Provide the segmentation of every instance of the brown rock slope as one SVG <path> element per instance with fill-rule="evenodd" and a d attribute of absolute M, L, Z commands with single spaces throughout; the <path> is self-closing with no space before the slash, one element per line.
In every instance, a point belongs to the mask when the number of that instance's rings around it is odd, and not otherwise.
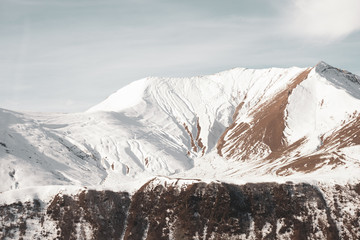
<path fill-rule="evenodd" d="M 287 144 L 284 139 L 283 132 L 285 128 L 285 123 L 284 119 L 285 109 L 288 102 L 288 97 L 293 89 L 299 84 L 306 79 L 312 68 L 309 68 L 300 74 L 289 83 L 289 85 L 278 93 L 271 99 L 251 110 L 248 116 L 252 117 L 252 123 L 237 122 L 237 116 L 239 111 L 243 104 L 241 104 L 237 107 L 233 118 L 233 122 L 222 135 L 218 141 L 217 146 L 218 155 L 228 158 L 233 158 L 241 160 L 246 160 L 250 158 L 252 154 L 259 155 L 262 151 L 265 155 L 270 152 L 274 153 L 283 151 Z"/>
<path fill-rule="evenodd" d="M 301 140 L 288 147 L 281 153 L 282 155 L 277 155 L 270 154 L 268 158 L 266 159 L 264 164 L 271 162 L 278 158 L 277 161 L 281 161 L 284 163 L 281 167 L 276 169 L 276 175 L 290 175 L 291 173 L 290 169 L 293 171 L 308 173 L 318 170 L 326 165 L 334 167 L 341 165 L 345 165 L 348 160 L 346 159 L 341 151 L 343 148 L 358 145 L 360 145 L 360 115 L 355 114 L 351 118 L 336 129 L 321 137 L 322 144 L 317 151 L 305 156 L 294 156 L 295 150 L 300 146 L 304 139 Z M 360 162 L 353 162 L 359 166 L 360 168 Z"/>

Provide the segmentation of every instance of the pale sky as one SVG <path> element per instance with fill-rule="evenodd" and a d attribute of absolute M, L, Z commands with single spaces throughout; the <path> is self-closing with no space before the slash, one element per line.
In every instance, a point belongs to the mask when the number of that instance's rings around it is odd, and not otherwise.
<path fill-rule="evenodd" d="M 236 67 L 261 68 L 271 67 L 312 66 L 321 61 L 360 75 L 360 0 L 217 0 L 180 0 L 39 0 L 0 0 L 0 108 L 22 111 L 73 112 L 83 111 L 100 102 L 112 93 L 133 81 L 149 76 L 179 76 L 183 77 L 210 74 Z"/>

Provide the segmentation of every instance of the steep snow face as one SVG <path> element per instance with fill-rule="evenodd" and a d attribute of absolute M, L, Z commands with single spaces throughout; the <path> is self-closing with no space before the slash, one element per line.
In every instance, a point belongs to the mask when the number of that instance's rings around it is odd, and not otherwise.
<path fill-rule="evenodd" d="M 289 97 L 289 101 L 286 110 L 287 111 L 285 135 L 289 145 L 305 137 L 308 139 L 309 152 L 313 151 L 320 147 L 322 143 L 321 141 L 322 135 L 349 121 L 354 114 L 355 116 L 360 109 L 360 83 L 352 81 L 338 71 L 333 72 L 335 69 L 324 63 L 319 63 L 313 71 L 309 75 L 307 79 L 297 86 Z M 358 76 L 353 75 L 355 80 Z"/>

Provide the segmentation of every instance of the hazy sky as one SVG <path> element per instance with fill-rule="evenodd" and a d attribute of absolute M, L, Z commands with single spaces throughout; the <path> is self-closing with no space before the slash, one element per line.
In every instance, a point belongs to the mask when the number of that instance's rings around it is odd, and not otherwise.
<path fill-rule="evenodd" d="M 270 67 L 313 66 L 321 60 L 360 75 L 360 0 L 354 0 L 202 0 L 62 0 L 0 0 L 0 108 L 25 111 L 36 111 L 67 112 L 83 111 L 105 99 L 109 95 L 130 82 L 148 76 L 189 76 L 210 74 L 236 67 L 261 68 Z"/>

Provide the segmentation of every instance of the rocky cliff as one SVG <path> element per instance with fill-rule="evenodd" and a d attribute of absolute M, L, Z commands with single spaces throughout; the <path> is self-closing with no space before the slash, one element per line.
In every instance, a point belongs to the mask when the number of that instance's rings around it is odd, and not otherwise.
<path fill-rule="evenodd" d="M 150 239 L 294 239 L 358 239 L 360 235 L 360 185 L 335 186 L 315 186 L 308 184 L 280 183 L 249 183 L 242 185 L 238 185 L 216 182 L 206 183 L 195 180 L 191 181 L 163 179 L 155 179 L 147 183 L 131 196 L 125 192 L 86 190 L 82 191 L 75 195 L 57 194 L 48 203 L 37 199 L 23 203 L 19 202 L 0 206 L 0 235 L 2 239 Z"/>

